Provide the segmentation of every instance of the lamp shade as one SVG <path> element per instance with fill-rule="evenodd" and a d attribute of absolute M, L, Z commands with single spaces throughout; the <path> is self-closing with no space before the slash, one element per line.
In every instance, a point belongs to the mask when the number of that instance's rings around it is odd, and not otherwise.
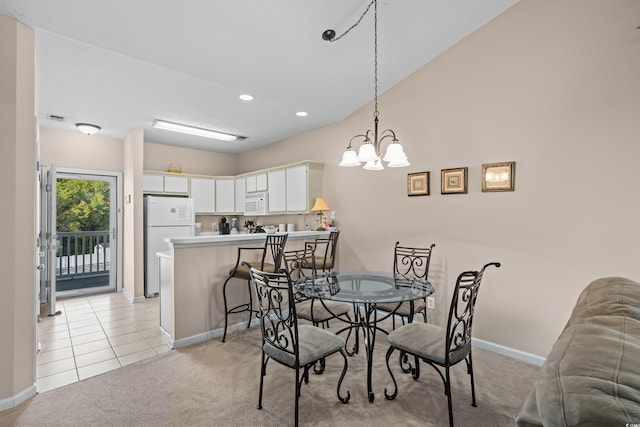
<path fill-rule="evenodd" d="M 339 166 L 347 167 L 360 166 L 360 162 L 358 162 L 356 153 L 353 149 L 349 148 L 343 154 L 342 160 L 339 164 Z"/>
<path fill-rule="evenodd" d="M 363 169 L 367 170 L 378 171 L 384 170 L 384 166 L 382 164 L 379 157 L 374 160 L 370 161 L 367 162 L 363 168 Z"/>
<path fill-rule="evenodd" d="M 376 151 L 373 145 L 369 142 L 364 142 L 360 147 L 356 161 L 363 162 L 375 161 L 377 157 Z"/>
<path fill-rule="evenodd" d="M 327 211 L 330 210 L 324 198 L 322 197 L 316 197 L 314 205 L 311 210 L 313 212 L 323 211 Z"/>

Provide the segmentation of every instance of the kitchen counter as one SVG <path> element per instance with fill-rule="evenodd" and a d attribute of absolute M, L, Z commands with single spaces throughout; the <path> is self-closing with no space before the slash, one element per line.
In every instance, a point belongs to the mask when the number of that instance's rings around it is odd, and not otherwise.
<path fill-rule="evenodd" d="M 263 242 L 269 234 L 265 233 L 240 233 L 238 234 L 212 235 L 204 235 L 175 238 L 169 238 L 165 239 L 168 243 L 170 247 L 175 248 L 203 246 L 223 245 L 248 242 Z M 291 240 L 309 238 L 313 239 L 317 237 L 328 237 L 330 231 L 294 231 L 285 233 L 275 233 L 278 234 L 288 234 L 288 241 Z"/>
<path fill-rule="evenodd" d="M 166 239 L 169 244 L 169 260 L 159 254 L 164 268 L 163 272 L 168 279 L 160 291 L 161 311 L 160 316 L 170 337 L 169 345 L 173 348 L 182 347 L 213 338 L 222 336 L 224 324 L 224 305 L 222 291 L 223 284 L 238 258 L 238 248 L 250 247 L 263 248 L 267 233 L 249 234 L 209 235 Z M 305 249 L 305 242 L 312 241 L 316 238 L 329 236 L 329 231 L 297 231 L 288 233 L 285 250 Z M 247 282 L 232 278 L 226 291 L 230 307 L 249 300 Z M 246 313 L 230 314 L 228 334 L 246 327 L 247 318 Z M 243 260 L 259 264 L 263 251 L 242 251 Z M 170 308 L 166 306 L 167 301 L 171 301 Z M 269 254 L 266 262 L 272 262 Z M 254 296 L 253 303 L 257 304 Z"/>

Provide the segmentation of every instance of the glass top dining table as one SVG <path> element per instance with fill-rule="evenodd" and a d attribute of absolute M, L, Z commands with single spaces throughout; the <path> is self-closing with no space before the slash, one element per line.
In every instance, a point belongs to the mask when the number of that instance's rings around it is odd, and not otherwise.
<path fill-rule="evenodd" d="M 337 331 L 338 334 L 348 330 L 349 334 L 355 330 L 355 344 L 353 354 L 358 352 L 359 344 L 359 333 L 363 332 L 367 361 L 367 387 L 369 402 L 374 401 L 371 378 L 373 352 L 377 330 L 388 333 L 376 325 L 381 321 L 391 317 L 394 313 L 386 313 L 379 319 L 376 307 L 377 303 L 398 303 L 398 308 L 402 302 L 425 298 L 434 292 L 432 285 L 427 281 L 385 272 L 346 272 L 330 271 L 302 277 L 296 283 L 296 290 L 305 296 L 317 299 L 324 305 L 325 300 L 353 303 L 355 316 L 353 320 L 344 316 L 335 316 L 341 320 L 347 322 L 348 326 Z M 330 313 L 329 308 L 325 307 Z"/>

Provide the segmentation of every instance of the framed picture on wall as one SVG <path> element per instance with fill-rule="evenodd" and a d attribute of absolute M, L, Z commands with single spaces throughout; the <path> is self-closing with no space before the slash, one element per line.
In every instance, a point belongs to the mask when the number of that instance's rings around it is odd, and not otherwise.
<path fill-rule="evenodd" d="M 515 177 L 515 162 L 505 162 L 501 163 L 482 164 L 482 192 L 514 191 Z"/>
<path fill-rule="evenodd" d="M 441 194 L 467 194 L 467 183 L 468 167 L 463 167 L 461 168 L 441 169 Z"/>
<path fill-rule="evenodd" d="M 417 173 L 412 173 L 407 175 L 407 196 L 422 196 L 430 194 L 430 185 L 429 172 L 419 172 Z"/>

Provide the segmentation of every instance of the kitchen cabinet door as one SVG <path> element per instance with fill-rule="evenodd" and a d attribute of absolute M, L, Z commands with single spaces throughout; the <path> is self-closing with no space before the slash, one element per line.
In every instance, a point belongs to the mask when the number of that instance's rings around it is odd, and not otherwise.
<path fill-rule="evenodd" d="M 190 181 L 190 195 L 194 200 L 195 212 L 196 214 L 207 213 L 215 213 L 215 184 L 216 180 L 212 178 L 208 178 L 192 177 Z"/>
<path fill-rule="evenodd" d="M 307 186 L 308 180 L 307 165 L 300 165 L 302 166 L 291 167 L 286 169 L 286 210 L 290 213 L 305 212 L 309 209 L 308 204 L 308 190 Z"/>
<path fill-rule="evenodd" d="M 284 169 L 268 172 L 268 184 L 269 188 L 268 197 L 268 205 L 269 213 L 282 213 L 286 211 L 286 174 Z"/>
<path fill-rule="evenodd" d="M 172 176 L 166 175 L 164 178 L 164 192 L 167 193 L 184 194 L 188 194 L 188 190 L 189 182 L 188 177 L 182 176 Z"/>
<path fill-rule="evenodd" d="M 256 191 L 267 191 L 268 189 L 268 183 L 267 174 L 263 173 L 256 175 Z"/>
<path fill-rule="evenodd" d="M 245 180 L 246 184 L 246 193 L 252 193 L 257 191 L 257 176 L 255 175 L 248 175 L 250 176 L 246 176 Z"/>
<path fill-rule="evenodd" d="M 162 175 L 144 174 L 143 179 L 143 193 L 160 193 L 164 192 L 164 176 Z"/>
<path fill-rule="evenodd" d="M 216 179 L 216 192 L 215 196 L 216 204 L 216 213 L 220 214 L 235 213 L 235 178 L 222 178 L 220 179 Z"/>
<path fill-rule="evenodd" d="M 244 214 L 244 206 L 246 190 L 246 180 L 243 176 L 243 178 L 235 178 L 235 209 L 236 213 L 240 214 Z"/>

